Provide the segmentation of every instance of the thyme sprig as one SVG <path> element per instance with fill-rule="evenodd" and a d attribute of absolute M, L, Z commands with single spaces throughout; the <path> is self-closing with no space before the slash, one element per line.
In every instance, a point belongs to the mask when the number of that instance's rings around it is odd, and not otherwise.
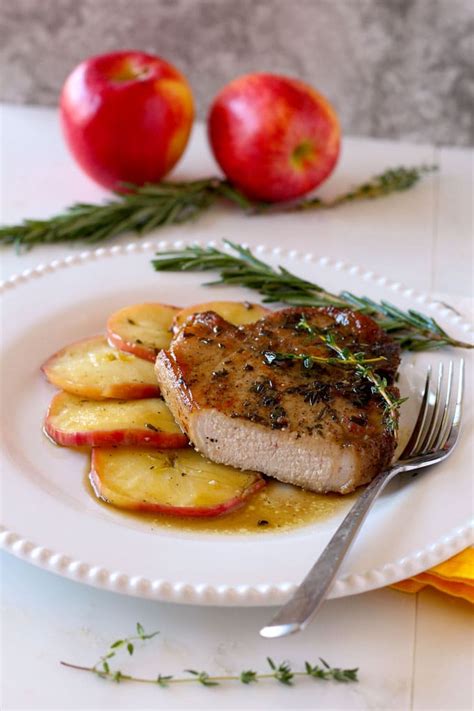
<path fill-rule="evenodd" d="M 310 326 L 303 315 L 296 327 L 316 338 L 326 345 L 329 350 L 336 353 L 337 358 L 323 357 L 302 353 L 295 353 L 265 352 L 264 357 L 269 366 L 282 361 L 295 360 L 302 360 L 303 367 L 309 369 L 316 363 L 352 367 L 363 378 L 371 382 L 371 392 L 380 396 L 383 406 L 385 423 L 388 430 L 395 433 L 398 429 L 398 415 L 400 407 L 408 398 L 397 398 L 390 392 L 387 380 L 374 371 L 374 364 L 380 364 L 387 359 L 383 356 L 371 358 L 366 358 L 363 352 L 352 353 L 349 348 L 340 346 L 336 341 L 333 333 L 319 333 Z"/>
<path fill-rule="evenodd" d="M 449 346 L 467 348 L 473 348 L 474 346 L 453 338 L 432 318 L 412 309 L 404 311 L 385 301 L 376 302 L 366 297 L 359 297 L 345 290 L 337 295 L 325 290 L 322 286 L 299 277 L 281 266 L 274 268 L 259 259 L 247 248 L 225 239 L 225 243 L 234 253 L 225 252 L 212 247 L 191 246 L 184 249 L 158 253 L 152 263 L 155 271 L 219 271 L 220 279 L 207 283 L 207 285 L 220 285 L 243 286 L 259 292 L 265 303 L 281 303 L 297 306 L 332 306 L 355 309 L 369 315 L 406 350 L 419 351 Z"/>
<path fill-rule="evenodd" d="M 389 431 L 395 432 L 398 428 L 398 415 L 400 406 L 409 398 L 397 398 L 392 395 L 388 388 L 388 384 L 386 379 L 375 372 L 374 368 L 368 365 L 363 359 L 363 354 L 359 353 L 351 354 L 347 348 L 341 348 L 335 341 L 333 334 L 329 333 L 321 337 L 327 346 L 332 350 L 337 353 L 341 360 L 347 363 L 351 363 L 359 375 L 369 381 L 372 385 L 371 390 L 373 394 L 378 394 L 382 400 L 386 425 Z"/>
<path fill-rule="evenodd" d="M 129 655 L 133 655 L 135 647 L 134 643 L 139 640 L 144 641 L 151 639 L 160 633 L 158 631 L 150 634 L 146 634 L 141 624 L 137 622 L 136 627 L 137 634 L 123 639 L 119 639 L 112 643 L 106 653 L 100 657 L 92 669 L 97 674 L 102 677 L 107 677 L 112 676 L 116 682 L 122 675 L 120 671 L 116 672 L 111 672 L 109 660 L 116 656 L 117 651 L 121 648 L 126 648 Z"/>
<path fill-rule="evenodd" d="M 380 363 L 387 359 L 383 356 L 371 358 L 366 358 L 363 353 L 350 354 L 347 358 L 313 355 L 302 353 L 287 353 L 271 351 L 266 351 L 264 354 L 265 361 L 270 365 L 279 361 L 286 360 L 298 360 L 302 361 L 303 365 L 306 369 L 310 369 L 314 364 L 329 365 L 354 367 L 362 364 L 373 363 Z"/>
<path fill-rule="evenodd" d="M 293 671 L 288 662 L 284 661 L 278 664 L 271 658 L 267 657 L 269 672 L 260 673 L 250 669 L 244 670 L 237 675 L 211 675 L 207 672 L 193 669 L 185 669 L 186 677 L 160 674 L 153 678 L 146 678 L 124 673 L 120 670 L 112 670 L 109 660 L 116 656 L 117 651 L 121 648 L 126 649 L 129 655 L 133 654 L 135 640 L 147 641 L 160 633 L 145 634 L 142 624 L 136 623 L 137 635 L 118 640 L 112 643 L 106 653 L 91 667 L 60 661 L 61 665 L 69 668 L 94 674 L 101 678 L 116 682 L 132 682 L 155 685 L 164 688 L 177 684 L 196 683 L 206 687 L 214 687 L 226 682 L 238 682 L 247 685 L 266 679 L 273 679 L 287 686 L 293 685 L 295 679 L 299 677 L 306 677 L 328 681 L 334 681 L 342 683 L 358 682 L 358 668 L 346 669 L 330 666 L 324 659 L 320 658 L 320 664 L 313 665 L 308 662 L 304 662 L 304 671 Z"/>
<path fill-rule="evenodd" d="M 264 212 L 293 211 L 313 209 L 328 209 L 357 200 L 372 199 L 408 189 L 415 185 L 427 171 L 434 170 L 434 166 L 390 169 L 356 188 L 329 201 L 313 198 L 294 203 L 279 205 L 251 201 L 227 181 L 214 177 L 188 182 L 165 182 L 140 186 L 124 185 L 126 192 L 117 192 L 114 199 L 101 204 L 79 203 L 72 205 L 62 213 L 45 220 L 27 219 L 20 224 L 0 227 L 0 244 L 16 246 L 17 250 L 28 249 L 40 244 L 69 243 L 81 242 L 95 244 L 127 232 L 135 232 L 140 236 L 160 227 L 187 222 L 194 219 L 217 203 L 223 201 L 230 202 L 239 208 L 252 214 Z"/>

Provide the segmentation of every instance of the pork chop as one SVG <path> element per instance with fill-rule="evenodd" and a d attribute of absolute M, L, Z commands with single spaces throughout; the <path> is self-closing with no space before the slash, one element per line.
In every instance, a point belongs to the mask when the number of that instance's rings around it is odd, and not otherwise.
<path fill-rule="evenodd" d="M 387 382 L 389 391 L 398 398 L 398 390 L 393 384 L 399 361 L 399 347 L 370 317 L 347 309 L 312 308 L 290 308 L 275 312 L 250 325 L 235 327 L 212 312 L 191 315 L 167 349 L 159 353 L 155 368 L 162 393 L 175 418 L 196 448 L 211 460 L 241 468 L 254 470 L 313 491 L 348 493 L 370 480 L 390 463 L 396 444 L 394 428 L 388 425 L 380 393 L 373 392 L 372 384 L 353 367 L 339 364 L 336 354 L 321 340 L 329 335 L 337 345 L 354 353 L 363 353 L 365 358 L 382 358 L 372 366 Z M 315 362 L 315 358 L 334 358 L 331 364 Z M 310 359 L 297 358 L 308 354 Z"/>

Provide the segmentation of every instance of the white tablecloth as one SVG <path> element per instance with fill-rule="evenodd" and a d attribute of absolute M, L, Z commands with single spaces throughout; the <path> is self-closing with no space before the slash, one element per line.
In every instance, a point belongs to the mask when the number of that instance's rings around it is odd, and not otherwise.
<path fill-rule="evenodd" d="M 308 630 L 293 638 L 268 642 L 258 637 L 258 628 L 269 619 L 269 609 L 224 609 L 178 606 L 125 597 L 70 582 L 2 553 L 2 628 L 1 633 L 2 709 L 205 709 L 277 708 L 336 709 L 472 709 L 472 617 L 468 604 L 427 590 L 413 597 L 389 589 L 328 602 Z M 472 152 L 362 139 L 346 139 L 339 169 L 321 191 L 328 197 L 390 166 L 439 163 L 440 172 L 427 177 L 412 191 L 372 203 L 363 203 L 315 215 L 305 215 L 298 226 L 298 247 L 362 265 L 421 290 L 435 292 L 472 312 Z M 22 107 L 3 107 L 1 129 L 1 222 L 7 223 L 31 216 L 47 216 L 75 201 L 96 201 L 106 195 L 76 169 L 63 146 L 54 110 Z M 360 666 L 360 683 L 349 685 L 302 680 L 292 689 L 270 681 L 249 687 L 237 684 L 211 689 L 188 685 L 165 690 L 142 685 L 112 684 L 86 673 L 61 668 L 59 660 L 92 665 L 113 639 L 132 633 L 138 620 L 149 630 L 159 629 L 162 633 L 122 666 L 139 674 L 176 673 L 185 668 L 201 668 L 213 673 L 233 673 L 243 668 L 265 669 L 265 656 L 288 660 L 296 667 L 322 656 L 337 666 Z M 291 218 L 257 222 L 221 207 L 186 229 L 191 237 L 205 234 L 207 224 L 218 224 L 224 237 L 239 230 L 250 245 L 265 241 L 286 245 L 293 238 Z M 189 178 L 217 173 L 205 142 L 203 126 L 197 126 L 189 149 L 175 176 Z M 67 253 L 67 247 L 42 247 L 18 257 L 9 249 L 0 250 L 2 278 Z M 162 236 L 173 236 L 173 228 L 168 228 Z"/>

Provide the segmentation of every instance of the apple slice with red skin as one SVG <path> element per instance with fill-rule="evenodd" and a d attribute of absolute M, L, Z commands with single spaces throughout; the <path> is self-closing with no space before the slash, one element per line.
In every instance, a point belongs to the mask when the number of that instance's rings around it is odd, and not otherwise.
<path fill-rule="evenodd" d="M 244 325 L 255 322 L 269 313 L 270 310 L 258 304 L 248 302 L 228 301 L 213 301 L 189 306 L 184 308 L 175 315 L 173 323 L 173 332 L 176 334 L 189 316 L 196 313 L 200 313 L 208 311 L 213 311 L 230 323 L 236 326 Z"/>
<path fill-rule="evenodd" d="M 135 400 L 111 400 L 105 401 L 89 400 L 61 391 L 53 399 L 48 410 L 44 426 L 45 433 L 57 444 L 69 447 L 92 446 L 126 446 L 135 445 L 165 448 L 174 448 L 185 447 L 188 441 L 175 422 L 170 411 L 162 399 L 154 398 Z"/>
<path fill-rule="evenodd" d="M 160 513 L 188 517 L 211 517 L 227 513 L 243 505 L 250 496 L 265 485 L 265 480 L 256 472 L 241 471 L 228 466 L 212 463 L 190 448 L 163 451 L 135 448 L 105 449 L 94 448 L 92 455 L 90 480 L 97 497 L 119 508 L 146 513 Z"/>
<path fill-rule="evenodd" d="M 154 362 L 159 351 L 169 345 L 172 335 L 172 327 L 173 319 L 180 309 L 173 306 L 156 303 L 143 303 L 125 307 L 112 314 L 107 321 L 107 334 L 109 343 L 123 351 L 131 353 L 143 359 Z"/>
<path fill-rule="evenodd" d="M 42 366 L 42 370 L 49 382 L 67 392 L 91 399 L 133 399 L 157 397 L 160 392 L 152 364 L 131 354 L 123 352 L 109 345 L 105 336 L 98 336 L 74 343 L 62 349 L 48 359 Z"/>

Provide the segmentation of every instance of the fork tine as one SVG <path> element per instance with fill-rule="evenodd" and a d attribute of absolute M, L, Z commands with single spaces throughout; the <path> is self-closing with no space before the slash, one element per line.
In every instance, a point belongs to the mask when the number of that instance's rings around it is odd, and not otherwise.
<path fill-rule="evenodd" d="M 424 434 L 417 448 L 417 454 L 429 451 L 429 446 L 432 439 L 433 433 L 436 428 L 436 423 L 438 418 L 440 407 L 442 383 L 443 381 L 444 367 L 442 362 L 440 362 L 438 370 L 438 374 L 436 390 L 433 397 L 433 401 L 430 404 L 430 416 L 427 422 Z"/>
<path fill-rule="evenodd" d="M 452 360 L 449 364 L 448 383 L 445 396 L 443 398 L 443 382 L 444 368 L 440 378 L 436 395 L 436 404 L 430 429 L 430 431 L 427 436 L 423 450 L 425 452 L 430 452 L 436 449 L 435 444 L 440 434 L 445 412 L 449 404 L 449 400 L 453 375 Z"/>
<path fill-rule="evenodd" d="M 448 431 L 450 427 L 449 418 L 449 413 L 453 409 L 451 405 L 454 365 L 452 359 L 449 364 L 448 379 L 444 406 L 442 415 L 439 422 L 438 428 L 433 433 L 432 439 L 427 448 L 429 450 L 437 451 L 442 443 L 446 441 Z"/>
<path fill-rule="evenodd" d="M 456 443 L 459 432 L 461 420 L 464 388 L 464 359 L 461 359 L 460 365 L 458 386 L 456 403 L 452 423 L 446 441 L 441 446 L 440 448 L 448 452 Z"/>
<path fill-rule="evenodd" d="M 421 403 L 417 419 L 413 429 L 412 433 L 399 458 L 400 459 L 408 458 L 415 449 L 417 445 L 425 424 L 426 416 L 428 408 L 428 403 L 432 370 L 431 364 L 428 366 L 427 373 Z"/>
<path fill-rule="evenodd" d="M 261 635 L 268 638 L 280 637 L 303 629 L 322 604 L 351 544 L 356 537 L 372 505 L 385 486 L 389 482 L 398 474 L 405 472 L 413 472 L 424 467 L 439 463 L 448 457 L 457 441 L 461 420 L 463 393 L 464 361 L 461 359 L 456 401 L 448 436 L 442 450 L 417 453 L 379 473 L 370 483 L 354 504 L 318 559 L 290 599 L 271 620 L 270 624 L 260 630 Z M 431 370 L 428 369 L 422 402 L 416 423 L 408 445 L 404 450 L 402 457 L 407 453 L 413 453 L 412 441 L 416 444 L 427 420 L 426 430 L 422 440 L 429 442 L 433 435 L 434 428 L 437 432 L 437 439 L 444 430 L 444 422 L 450 409 L 452 387 L 453 367 L 451 362 L 448 386 L 441 418 L 436 414 L 440 412 L 440 399 L 443 376 L 443 370 L 440 365 L 436 393 L 430 392 L 430 380 Z"/>

